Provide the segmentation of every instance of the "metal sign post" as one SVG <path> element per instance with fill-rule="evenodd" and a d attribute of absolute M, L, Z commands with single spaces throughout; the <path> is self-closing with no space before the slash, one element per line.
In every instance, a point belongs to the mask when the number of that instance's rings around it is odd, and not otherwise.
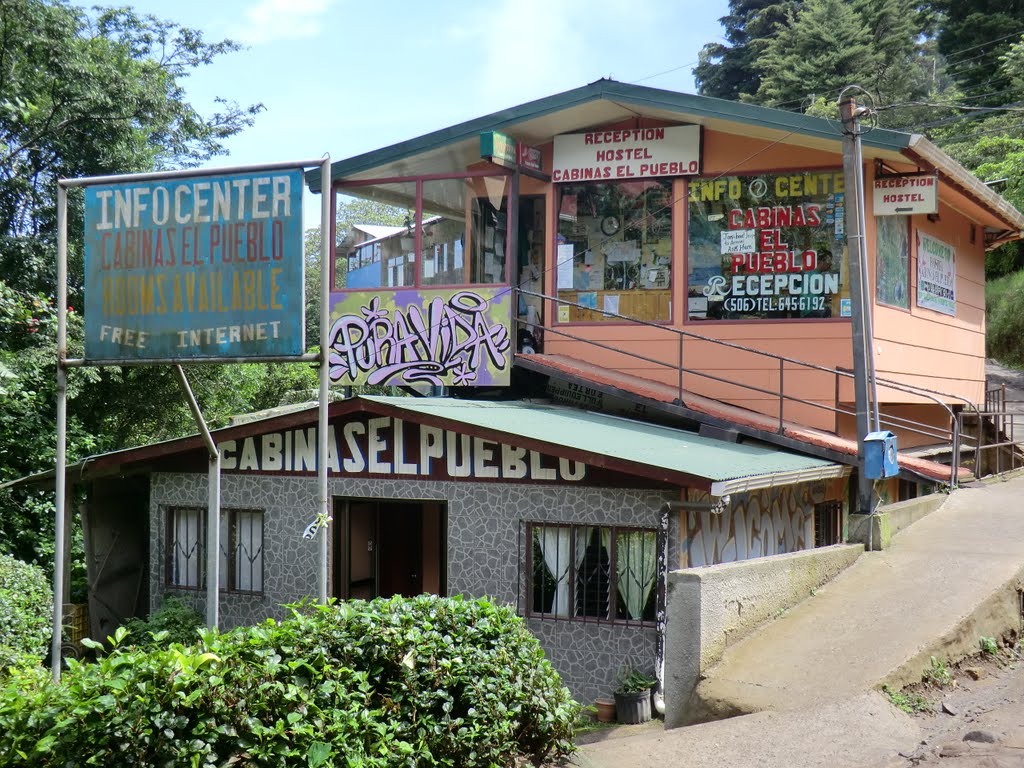
<path fill-rule="evenodd" d="M 332 219 L 334 188 L 331 182 L 331 163 L 328 155 L 321 164 L 321 179 L 325 181 L 322 191 L 321 209 L 322 221 L 321 227 L 320 278 L 321 297 L 318 415 L 318 452 L 317 463 L 319 498 L 319 540 L 318 601 L 326 605 L 328 598 L 329 541 L 328 452 L 328 412 L 330 351 L 329 336 L 330 292 L 329 280 L 331 273 L 329 259 L 334 236 L 334 223 Z"/>
<path fill-rule="evenodd" d="M 64 559 L 66 547 L 65 535 L 66 503 L 66 455 L 67 395 L 66 391 L 67 321 L 67 194 L 64 186 L 58 183 L 57 196 L 58 238 L 57 251 L 57 326 L 56 421 L 55 497 L 55 532 L 53 604 L 53 631 L 51 639 L 51 661 L 53 680 L 59 681 L 61 673 L 61 655 L 63 616 Z"/>

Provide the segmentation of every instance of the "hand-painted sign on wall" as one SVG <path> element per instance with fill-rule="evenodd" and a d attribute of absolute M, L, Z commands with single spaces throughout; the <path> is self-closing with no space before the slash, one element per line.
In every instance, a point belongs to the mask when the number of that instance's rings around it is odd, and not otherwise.
<path fill-rule="evenodd" d="M 329 473 L 350 476 L 382 476 L 442 480 L 463 479 L 510 482 L 581 482 L 587 477 L 587 466 L 581 462 L 552 456 L 487 439 L 389 417 L 371 417 L 329 426 L 327 462 Z M 219 442 L 223 469 L 228 472 L 271 472 L 312 474 L 317 471 L 317 439 L 315 426 Z"/>
<path fill-rule="evenodd" d="M 85 357 L 91 361 L 244 358 L 301 355 L 304 350 L 304 304 L 301 173 L 299 169 L 120 183 L 85 187 Z"/>
<path fill-rule="evenodd" d="M 738 320 L 799 318 L 842 317 L 842 299 L 849 296 L 843 222 L 845 202 L 842 171 L 825 170 L 693 180 L 689 183 L 688 270 L 688 316 L 690 320 Z"/>
<path fill-rule="evenodd" d="M 917 306 L 956 316 L 956 299 L 955 288 L 956 276 L 955 251 L 953 247 L 946 243 L 922 233 L 918 233 Z"/>
<path fill-rule="evenodd" d="M 513 352 L 509 330 L 511 319 L 511 293 L 507 286 L 481 286 L 455 289 L 333 293 L 331 301 L 330 380 L 338 385 L 423 383 L 452 386 L 508 386 Z"/>
<path fill-rule="evenodd" d="M 585 133 L 559 135 L 554 137 L 552 169 L 552 180 L 556 182 L 647 178 L 694 175 L 701 171 L 701 127 L 696 125 L 676 126 L 593 131 Z"/>

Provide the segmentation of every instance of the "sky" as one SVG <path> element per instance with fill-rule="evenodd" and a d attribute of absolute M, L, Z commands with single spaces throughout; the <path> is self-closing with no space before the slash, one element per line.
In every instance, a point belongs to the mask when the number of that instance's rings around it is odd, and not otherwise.
<path fill-rule="evenodd" d="M 334 162 L 471 119 L 584 85 L 603 77 L 671 90 L 694 92 L 692 69 L 702 45 L 723 39 L 719 19 L 728 12 L 728 0 L 432 0 L 134 0 L 125 0 L 137 10 L 201 30 L 208 42 L 230 37 L 246 47 L 194 72 L 184 83 L 191 102 L 204 114 L 214 111 L 216 96 L 244 105 L 262 103 L 265 108 L 253 126 L 225 143 L 230 154 L 210 161 L 209 167 L 312 160 L 329 153 Z M 308 194 L 303 208 L 306 228 L 319 224 L 319 198 Z"/>

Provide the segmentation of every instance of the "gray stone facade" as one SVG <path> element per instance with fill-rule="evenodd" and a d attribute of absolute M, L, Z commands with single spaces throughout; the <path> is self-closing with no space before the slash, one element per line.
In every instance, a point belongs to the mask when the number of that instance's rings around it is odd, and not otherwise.
<path fill-rule="evenodd" d="M 657 528 L 662 502 L 679 495 L 669 491 L 548 485 L 357 478 L 330 478 L 329 494 L 339 497 L 444 501 L 447 508 L 447 593 L 489 597 L 498 602 L 525 607 L 525 524 L 532 521 Z M 302 538 L 302 532 L 318 513 L 316 477 L 226 474 L 221 477 L 222 508 L 259 509 L 264 511 L 264 591 L 261 596 L 222 592 L 220 605 L 221 627 L 226 628 L 286 615 L 282 605 L 316 595 L 319 544 Z M 584 704 L 612 692 L 619 669 L 627 664 L 639 669 L 654 670 L 657 631 L 652 627 L 633 627 L 606 623 L 530 618 L 526 620 L 575 697 Z M 151 602 L 157 608 L 166 592 L 166 511 L 173 506 L 206 506 L 208 477 L 204 474 L 154 473 L 151 477 Z M 173 593 L 186 598 L 203 611 L 204 593 L 174 589 Z M 669 563 L 678 562 L 678 532 L 673 526 L 669 538 Z"/>

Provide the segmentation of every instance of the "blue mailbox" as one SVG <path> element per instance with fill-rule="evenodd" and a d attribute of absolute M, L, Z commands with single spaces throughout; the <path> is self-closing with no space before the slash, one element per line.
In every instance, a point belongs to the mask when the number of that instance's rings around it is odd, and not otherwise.
<path fill-rule="evenodd" d="M 878 431 L 867 434 L 864 441 L 865 461 L 865 476 L 872 479 L 886 478 L 896 476 L 899 471 L 897 456 L 897 444 L 896 435 L 888 431 Z"/>

